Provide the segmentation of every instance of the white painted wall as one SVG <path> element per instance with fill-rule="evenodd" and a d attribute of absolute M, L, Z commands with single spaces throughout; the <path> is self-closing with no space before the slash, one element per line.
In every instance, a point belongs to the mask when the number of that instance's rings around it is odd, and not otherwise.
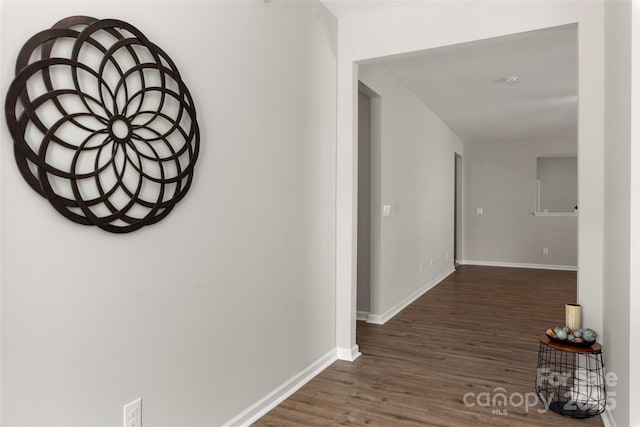
<path fill-rule="evenodd" d="M 631 119 L 631 162 L 630 179 L 631 183 L 630 190 L 631 195 L 630 218 L 630 257 L 632 261 L 630 265 L 630 296 L 629 300 L 630 312 L 630 322 L 631 327 L 629 340 L 630 344 L 630 373 L 629 377 L 630 389 L 629 408 L 630 414 L 630 424 L 640 426 L 640 414 L 635 410 L 640 403 L 640 365 L 636 363 L 640 350 L 640 310 L 636 309 L 640 306 L 640 263 L 634 261 L 640 259 L 640 143 L 640 120 L 636 120 L 640 115 L 640 2 L 633 0 L 631 10 L 631 27 L 632 49 L 630 54 L 632 59 L 631 88 L 631 117 L 636 119 Z"/>
<path fill-rule="evenodd" d="M 366 85 L 380 95 L 382 113 L 380 127 L 381 135 L 380 144 L 373 146 L 372 150 L 379 150 L 373 158 L 380 159 L 380 167 L 375 169 L 371 179 L 373 192 L 378 192 L 381 205 L 372 207 L 373 223 L 380 223 L 381 229 L 376 240 L 370 241 L 373 258 L 381 261 L 371 267 L 378 270 L 371 278 L 371 316 L 385 318 L 387 314 L 408 297 L 453 268 L 454 187 L 454 152 L 462 152 L 462 141 L 424 104 L 411 91 L 401 84 L 384 64 L 374 64 L 360 67 L 358 77 Z M 382 205 L 391 205 L 391 216 L 382 217 Z"/>
<path fill-rule="evenodd" d="M 617 385 L 609 390 L 615 392 L 616 407 L 611 414 L 617 426 L 640 426 L 640 416 L 637 412 L 637 407 L 640 402 L 640 371 L 637 367 L 640 318 L 636 315 L 640 296 L 637 290 L 640 277 L 638 266 L 640 257 L 640 237 L 638 226 L 640 222 L 640 206 L 638 193 L 640 189 L 637 170 L 640 166 L 640 152 L 637 147 L 638 135 L 638 117 L 640 102 L 639 56 L 637 52 L 640 41 L 640 7 L 628 1 L 607 1 L 605 11 L 605 35 L 606 51 L 605 86 L 606 92 L 605 138 L 607 142 L 605 161 L 605 233 L 605 262 L 604 279 L 607 286 L 603 302 L 603 309 L 605 313 L 603 342 L 606 350 L 608 371 L 616 373 L 618 380 Z"/>
<path fill-rule="evenodd" d="M 336 277 L 337 295 L 336 324 L 337 344 L 344 355 L 355 349 L 355 264 L 356 209 L 354 203 L 356 191 L 357 164 L 356 160 L 355 99 L 357 95 L 356 63 L 406 53 L 555 26 L 578 23 L 579 67 L 579 133 L 578 140 L 579 166 L 579 256 L 579 301 L 584 307 L 584 320 L 596 329 L 602 329 L 603 260 L 603 176 L 604 171 L 603 108 L 604 93 L 603 84 L 604 61 L 603 6 L 601 2 L 566 1 L 560 2 L 505 2 L 499 1 L 465 2 L 432 1 L 414 3 L 339 20 L 338 63 L 337 194 Z"/>
<path fill-rule="evenodd" d="M 142 395 L 145 425 L 220 426 L 323 356 L 335 357 L 335 187 L 336 19 L 318 2 L 125 2 L 15 2 L 2 2 L 0 93 L 6 94 L 19 48 L 29 37 L 63 17 L 79 14 L 119 18 L 131 22 L 173 57 L 194 97 L 202 133 L 202 150 L 191 192 L 164 221 L 129 235 L 112 235 L 67 221 L 26 185 L 16 168 L 5 120 L 1 120 L 1 167 L 2 425 L 118 426 L 122 423 L 122 405 Z"/>
<path fill-rule="evenodd" d="M 558 217 L 533 215 L 536 204 L 536 156 L 541 155 L 563 154 L 575 152 L 577 148 L 576 137 L 570 135 L 537 140 L 511 141 L 465 141 L 465 186 L 464 245 L 465 263 L 509 263 L 567 267 L 577 267 L 577 217 L 566 216 Z M 478 207 L 483 209 L 483 215 L 475 214 Z M 543 254 L 543 248 L 549 248 L 548 256 Z"/>

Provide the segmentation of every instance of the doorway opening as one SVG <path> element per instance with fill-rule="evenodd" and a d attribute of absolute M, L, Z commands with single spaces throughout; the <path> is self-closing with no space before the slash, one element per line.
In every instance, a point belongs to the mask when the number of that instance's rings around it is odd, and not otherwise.
<path fill-rule="evenodd" d="M 373 306 L 377 305 L 377 294 L 376 290 L 379 286 L 380 256 L 380 248 L 377 243 L 380 239 L 381 220 L 375 211 L 381 202 L 380 171 L 380 147 L 381 131 L 380 127 L 381 107 L 381 96 L 363 82 L 358 82 L 358 197 L 357 240 L 357 275 L 356 298 L 356 320 L 371 321 L 370 315 Z"/>
<path fill-rule="evenodd" d="M 577 26 L 570 25 L 472 42 L 387 58 L 370 59 L 357 64 L 356 76 L 384 97 L 384 142 L 378 165 L 371 163 L 371 150 L 368 154 L 368 188 L 362 187 L 362 173 L 358 172 L 358 192 L 368 196 L 369 209 L 365 208 L 367 196 L 357 198 L 358 210 L 369 214 L 368 218 L 357 215 L 358 235 L 357 248 L 357 287 L 352 280 L 352 319 L 359 318 L 369 309 L 368 320 L 373 323 L 384 323 L 446 276 L 447 270 L 457 264 L 470 264 L 535 268 L 577 269 L 577 221 L 564 218 L 558 226 L 553 219 L 539 220 L 534 217 L 535 158 L 538 154 L 557 151 L 570 152 L 577 146 Z M 370 170 L 373 166 L 384 170 L 384 197 L 372 193 Z M 369 236 L 381 227 L 372 223 L 372 217 L 384 217 L 385 233 L 381 242 L 362 242 L 361 237 Z M 374 261 L 376 243 L 384 249 L 384 258 Z M 384 273 L 384 281 L 374 279 L 379 267 Z M 570 224 L 560 234 L 557 230 L 566 223 Z M 360 99 L 367 93 L 353 91 Z M 360 133 L 371 132 L 370 125 Z M 511 73 L 524 69 L 520 76 Z"/>
<path fill-rule="evenodd" d="M 357 320 L 367 320 L 369 315 L 371 298 L 370 294 L 371 250 L 371 176 L 370 172 L 371 160 L 371 99 L 366 90 L 365 86 L 359 81 L 358 102 L 358 216 L 357 243 L 358 247 L 357 256 L 357 309 L 356 316 Z"/>
<path fill-rule="evenodd" d="M 454 266 L 459 265 L 460 261 L 464 259 L 462 250 L 463 248 L 463 196 L 463 169 L 462 156 L 456 152 L 454 155 L 454 255 Z"/>

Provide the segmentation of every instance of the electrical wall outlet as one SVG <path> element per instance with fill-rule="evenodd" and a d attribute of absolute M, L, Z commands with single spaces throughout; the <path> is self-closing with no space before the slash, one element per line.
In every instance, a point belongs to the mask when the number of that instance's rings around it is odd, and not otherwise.
<path fill-rule="evenodd" d="M 123 420 L 123 427 L 142 427 L 142 417 L 141 398 L 139 398 L 125 405 L 123 411 L 124 415 Z"/>
<path fill-rule="evenodd" d="M 543 255 L 548 255 L 549 251 L 549 249 L 545 247 L 544 249 L 543 247 Z"/>

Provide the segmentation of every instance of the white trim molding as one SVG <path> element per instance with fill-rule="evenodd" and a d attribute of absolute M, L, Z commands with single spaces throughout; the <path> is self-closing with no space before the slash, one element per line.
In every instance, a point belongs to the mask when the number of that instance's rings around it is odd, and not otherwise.
<path fill-rule="evenodd" d="M 382 325 L 384 324 L 413 302 L 435 286 L 455 271 L 455 267 L 450 267 L 447 271 L 422 287 L 386 312 L 382 314 L 375 314 L 369 313 L 367 323 Z"/>
<path fill-rule="evenodd" d="M 603 422 L 604 427 L 617 427 L 617 425 L 610 411 L 607 407 L 604 412 L 601 414 L 601 418 Z"/>
<path fill-rule="evenodd" d="M 367 321 L 370 313 L 367 311 L 357 311 L 356 314 L 356 320 L 365 321 Z"/>
<path fill-rule="evenodd" d="M 336 349 L 333 349 L 307 367 L 283 383 L 261 399 L 224 424 L 223 427 L 232 427 L 249 426 L 263 416 L 282 402 L 338 359 Z"/>
<path fill-rule="evenodd" d="M 524 263 L 505 262 L 493 261 L 465 260 L 459 260 L 458 263 L 462 265 L 492 266 L 495 267 L 521 268 L 534 269 L 557 270 L 564 271 L 578 271 L 577 266 L 573 265 L 562 265 L 546 264 Z"/>
<path fill-rule="evenodd" d="M 338 347 L 337 350 L 337 360 L 351 361 L 351 362 L 357 359 L 361 354 L 359 351 L 359 347 L 356 343 L 351 349 L 347 349 Z"/>
<path fill-rule="evenodd" d="M 560 216 L 569 217 L 577 217 L 579 213 L 575 212 L 542 212 L 536 211 L 531 213 L 535 216 L 542 217 L 562 217 Z"/>

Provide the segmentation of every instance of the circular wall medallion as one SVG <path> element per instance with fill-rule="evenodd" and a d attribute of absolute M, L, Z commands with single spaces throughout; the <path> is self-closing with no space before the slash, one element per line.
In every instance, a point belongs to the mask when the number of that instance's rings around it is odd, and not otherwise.
<path fill-rule="evenodd" d="M 117 233 L 130 232 L 163 219 L 186 194 L 191 185 L 199 149 L 200 137 L 193 100 L 175 65 L 168 55 L 130 24 L 119 20 L 75 16 L 61 20 L 51 28 L 36 34 L 22 46 L 16 64 L 16 75 L 8 91 L 5 106 L 5 115 L 14 144 L 14 153 L 19 170 L 27 183 L 65 217 L 80 224 L 97 226 L 106 231 Z"/>

